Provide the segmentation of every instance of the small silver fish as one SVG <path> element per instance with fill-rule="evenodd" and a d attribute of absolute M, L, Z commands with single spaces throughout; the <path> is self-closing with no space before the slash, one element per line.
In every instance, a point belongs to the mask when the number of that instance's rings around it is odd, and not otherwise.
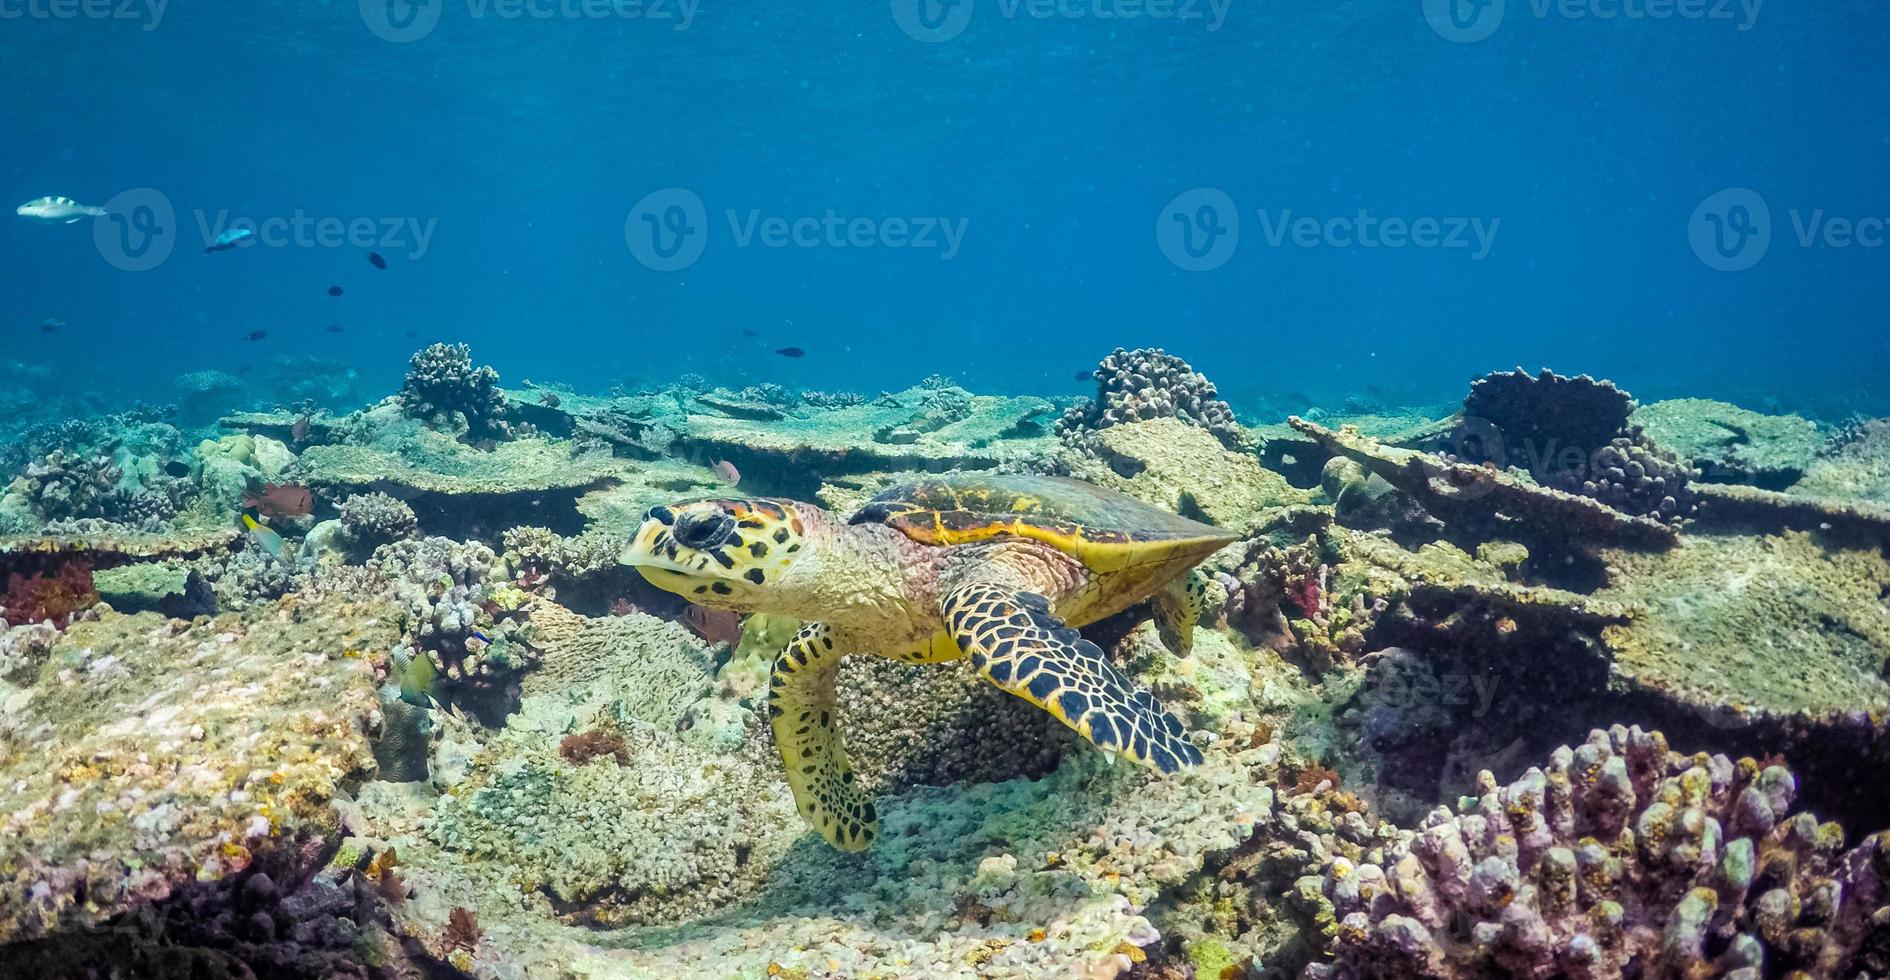
<path fill-rule="evenodd" d="M 84 219 L 104 216 L 107 212 L 103 208 L 83 205 L 64 197 L 49 196 L 39 198 L 19 206 L 16 210 L 16 215 L 47 223 L 75 223 Z"/>

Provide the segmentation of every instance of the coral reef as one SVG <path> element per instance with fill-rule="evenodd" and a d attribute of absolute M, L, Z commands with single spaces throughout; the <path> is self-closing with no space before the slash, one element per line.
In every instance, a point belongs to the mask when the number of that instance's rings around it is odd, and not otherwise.
<path fill-rule="evenodd" d="M 351 495 L 340 502 L 337 508 L 343 531 L 356 546 L 371 549 L 411 538 L 419 533 L 418 520 L 411 506 L 398 499 L 383 493 L 372 492 Z"/>
<path fill-rule="evenodd" d="M 1102 360 L 1094 373 L 1098 386 L 1096 396 L 1067 410 L 1056 425 L 1063 440 L 1078 448 L 1089 449 L 1094 432 L 1119 424 L 1158 418 L 1177 418 L 1206 429 L 1229 448 L 1242 448 L 1246 440 L 1228 403 L 1221 400 L 1213 383 L 1181 359 L 1158 348 L 1129 350 L 1118 348 Z"/>
<path fill-rule="evenodd" d="M 413 354 L 408 373 L 397 398 L 404 413 L 437 428 L 470 440 L 503 440 L 514 434 L 507 418 L 508 401 L 498 387 L 499 374 L 491 366 L 473 367 L 468 345 L 436 343 Z"/>
<path fill-rule="evenodd" d="M 74 625 L 0 709 L 0 808 L 11 857 L 0 890 L 0 943 L 40 935 L 63 925 L 94 925 L 194 885 L 229 880 L 249 868 L 292 880 L 312 869 L 340 827 L 330 803 L 341 788 L 374 770 L 368 742 L 375 713 L 372 670 L 362 652 L 384 648 L 393 640 L 385 608 L 371 603 L 326 602 L 319 614 L 291 603 L 187 624 L 152 614 L 106 616 Z"/>
<path fill-rule="evenodd" d="M 531 641 L 533 630 L 524 606 L 528 599 L 520 590 L 493 577 L 497 557 L 489 547 L 437 537 L 400 541 L 377 549 L 367 566 L 392 584 L 393 593 L 402 609 L 409 650 L 397 651 L 410 658 L 426 658 L 445 698 L 460 694 L 468 698 L 468 707 L 489 717 L 503 716 L 502 706 L 515 694 L 520 673 L 537 661 L 538 653 Z"/>
<path fill-rule="evenodd" d="M 1629 420 L 1636 406 L 1631 397 L 1610 383 L 1583 376 L 1567 378 L 1545 370 L 1534 377 L 1520 370 L 1490 374 L 1476 381 L 1464 403 L 1462 423 L 1447 438 L 1452 462 L 1484 463 L 1525 472 L 1543 486 L 1595 499 L 1621 512 L 1674 524 L 1694 515 L 1697 505 L 1689 485 L 1696 476 L 1691 466 L 1654 445 Z"/>
<path fill-rule="evenodd" d="M 1813 422 L 1797 415 L 1766 415 L 1721 402 L 1688 398 L 1657 402 L 1635 409 L 1630 420 L 1654 444 L 1679 454 L 1701 473 L 1701 479 L 1713 482 L 1746 484 L 1781 490 L 1795 482 L 1827 443 L 1826 437 Z"/>
<path fill-rule="evenodd" d="M 1503 787 L 1485 770 L 1477 794 L 1457 815 L 1440 807 L 1416 831 L 1400 832 L 1353 858 L 1337 853 L 1326 862 L 1320 886 L 1336 920 L 1333 962 L 1308 968 L 1309 978 L 1466 978 L 1496 975 L 1588 978 L 1703 975 L 1753 977 L 1786 974 L 1837 977 L 1881 974 L 1890 933 L 1890 843 L 1882 834 L 1847 853 L 1840 828 L 1792 810 L 1797 782 L 1784 767 L 1718 755 L 1673 753 L 1660 733 L 1617 727 L 1554 753 L 1548 764 Z"/>

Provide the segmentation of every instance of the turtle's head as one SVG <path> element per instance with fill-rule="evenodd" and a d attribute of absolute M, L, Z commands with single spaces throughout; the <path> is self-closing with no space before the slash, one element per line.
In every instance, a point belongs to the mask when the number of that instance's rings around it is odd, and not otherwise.
<path fill-rule="evenodd" d="M 784 500 L 727 498 L 699 500 L 652 508 L 620 560 L 636 567 L 650 583 L 704 606 L 746 612 L 783 610 L 785 580 L 809 542 L 809 537 L 832 524 L 831 516 L 815 507 Z"/>

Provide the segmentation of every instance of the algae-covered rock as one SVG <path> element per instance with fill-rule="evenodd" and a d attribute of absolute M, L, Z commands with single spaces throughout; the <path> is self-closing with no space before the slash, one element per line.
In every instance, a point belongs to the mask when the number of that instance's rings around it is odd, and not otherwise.
<path fill-rule="evenodd" d="M 301 471 L 311 486 L 361 490 L 391 488 L 456 495 L 501 494 L 594 487 L 613 479 L 626 465 L 606 454 L 579 452 L 572 443 L 532 438 L 500 442 L 485 451 L 438 432 L 420 429 L 395 449 L 360 445 L 312 446 L 301 455 Z"/>
<path fill-rule="evenodd" d="M 1314 495 L 1291 486 L 1284 477 L 1265 468 L 1249 453 L 1229 451 L 1209 429 L 1167 417 L 1108 426 L 1089 436 L 1100 458 L 1079 465 L 1074 475 L 1144 500 L 1180 514 L 1239 531 L 1259 526 L 1277 508 L 1308 504 Z"/>
<path fill-rule="evenodd" d="M 1768 415 L 1707 399 L 1686 398 L 1661 401 L 1637 408 L 1630 420 L 1658 445 L 1681 454 L 1702 472 L 1702 478 L 1711 482 L 1748 483 L 1778 490 L 1796 481 L 1826 442 L 1814 422 L 1796 415 Z"/>
<path fill-rule="evenodd" d="M 0 883 L 0 943 L 39 935 L 63 925 L 91 925 L 194 884 L 212 884 L 255 866 L 287 879 L 303 872 L 338 828 L 331 800 L 375 771 L 369 737 L 379 722 L 368 654 L 389 648 L 394 638 L 387 609 L 375 603 L 330 602 L 315 611 L 293 600 L 187 625 L 152 614 L 110 615 L 76 625 L 54 646 L 36 676 L 0 699 L 0 832 L 5 841 L 6 879 Z"/>
<path fill-rule="evenodd" d="M 1610 550 L 1605 557 L 1616 571 L 1615 582 L 1598 596 L 1644 607 L 1647 614 L 1604 630 L 1618 678 L 1712 713 L 1725 709 L 1740 717 L 1780 715 L 1806 719 L 1829 718 L 1851 712 L 1890 713 L 1890 681 L 1884 672 L 1890 653 L 1890 615 L 1882 600 L 1890 591 L 1890 564 L 1879 547 L 1826 548 L 1806 532 L 1789 532 L 1768 536 L 1699 536 L 1664 554 Z"/>

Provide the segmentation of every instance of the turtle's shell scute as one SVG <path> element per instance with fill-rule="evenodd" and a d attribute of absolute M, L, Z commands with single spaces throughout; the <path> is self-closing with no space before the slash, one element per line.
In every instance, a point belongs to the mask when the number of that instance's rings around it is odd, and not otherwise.
<path fill-rule="evenodd" d="M 887 525 L 922 543 L 944 546 L 972 543 L 1006 535 L 1026 537 L 1045 542 L 1100 571 L 1194 556 L 1196 561 L 1239 537 L 1223 529 L 1190 520 L 1119 493 L 1067 478 L 1022 474 L 964 474 L 935 477 L 894 487 L 875 497 L 850 519 L 850 524 L 878 523 Z"/>

